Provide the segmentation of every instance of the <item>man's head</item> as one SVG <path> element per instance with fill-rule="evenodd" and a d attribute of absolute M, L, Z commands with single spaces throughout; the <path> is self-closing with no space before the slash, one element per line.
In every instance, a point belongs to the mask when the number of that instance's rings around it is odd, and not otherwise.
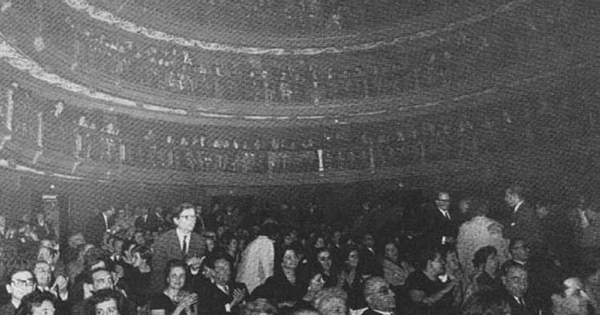
<path fill-rule="evenodd" d="M 362 242 L 363 246 L 368 247 L 366 248 L 371 248 L 375 245 L 375 241 L 373 236 L 371 233 L 367 233 L 363 235 Z"/>
<path fill-rule="evenodd" d="M 230 281 L 231 277 L 231 264 L 229 260 L 220 255 L 213 257 L 208 257 L 205 262 L 205 266 L 210 269 L 210 274 L 216 284 L 221 285 L 225 285 Z"/>
<path fill-rule="evenodd" d="M 384 278 L 378 277 L 371 277 L 366 280 L 364 284 L 363 291 L 364 297 L 369 307 L 374 310 L 379 311 L 389 312 L 393 311 L 396 306 L 395 297 L 394 292 L 390 289 L 390 285 Z"/>
<path fill-rule="evenodd" d="M 435 202 L 437 207 L 442 210 L 447 211 L 449 210 L 451 200 L 450 198 L 450 194 L 446 192 L 438 192 L 436 201 Z"/>
<path fill-rule="evenodd" d="M 110 206 L 103 211 L 103 212 L 107 217 L 111 217 L 115 215 L 116 211 L 116 210 L 114 206 Z"/>
<path fill-rule="evenodd" d="M 552 311 L 554 315 L 588 315 L 588 308 L 590 304 L 590 298 L 584 290 L 583 282 L 579 278 L 573 277 L 569 277 L 562 282 L 560 288 L 556 293 L 552 294 Z"/>
<path fill-rule="evenodd" d="M 505 195 L 505 202 L 511 207 L 515 207 L 521 202 L 524 200 L 525 188 L 521 186 L 517 185 L 512 185 L 506 190 Z"/>
<path fill-rule="evenodd" d="M 99 268 L 91 272 L 91 291 L 96 292 L 103 289 L 114 289 L 113 273 L 109 270 L 104 268 Z"/>
<path fill-rule="evenodd" d="M 50 265 L 45 261 L 39 261 L 35 264 L 33 272 L 35 276 L 37 283 L 40 287 L 47 287 L 51 286 L 52 276 L 52 269 Z"/>
<path fill-rule="evenodd" d="M 85 239 L 81 231 L 70 236 L 68 242 L 69 247 L 73 248 L 77 248 L 80 245 L 85 244 Z"/>
<path fill-rule="evenodd" d="M 36 287 L 36 282 L 34 274 L 30 270 L 19 269 L 10 273 L 6 286 L 6 291 L 10 294 L 11 298 L 14 302 L 20 303 L 21 299 L 26 295 L 34 291 Z"/>
<path fill-rule="evenodd" d="M 528 287 L 528 273 L 522 265 L 513 262 L 509 262 L 503 269 L 503 273 L 501 278 L 503 284 L 506 289 L 512 296 L 520 298 L 524 296 L 527 291 Z"/>
<path fill-rule="evenodd" d="M 513 259 L 520 262 L 525 262 L 529 259 L 529 255 L 530 251 L 529 247 L 524 239 L 517 238 L 512 240 L 511 239 L 509 246 L 509 251 Z"/>
<path fill-rule="evenodd" d="M 175 208 L 173 215 L 173 221 L 177 229 L 184 233 L 188 233 L 192 232 L 195 226 L 197 217 L 196 218 L 196 213 L 195 209 L 193 205 L 189 203 L 185 203 Z"/>

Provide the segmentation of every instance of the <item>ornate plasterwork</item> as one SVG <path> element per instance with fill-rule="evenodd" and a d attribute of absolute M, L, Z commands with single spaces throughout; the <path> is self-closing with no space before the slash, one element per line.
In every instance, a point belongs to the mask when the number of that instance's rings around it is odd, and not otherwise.
<path fill-rule="evenodd" d="M 413 41 L 449 32 L 481 22 L 495 15 L 505 13 L 532 1 L 530 0 L 516 0 L 500 6 L 489 12 L 475 15 L 460 21 L 450 23 L 440 28 L 420 31 L 416 33 L 400 36 L 379 41 L 362 43 L 341 47 L 336 46 L 313 48 L 268 48 L 231 45 L 186 38 L 154 29 L 141 26 L 114 15 L 113 13 L 92 5 L 85 0 L 63 0 L 67 5 L 76 10 L 85 12 L 93 19 L 116 27 L 124 31 L 142 35 L 155 40 L 163 41 L 183 46 L 197 48 L 201 50 L 257 55 L 304 55 L 333 54 L 368 50 L 384 46 L 401 45 Z"/>

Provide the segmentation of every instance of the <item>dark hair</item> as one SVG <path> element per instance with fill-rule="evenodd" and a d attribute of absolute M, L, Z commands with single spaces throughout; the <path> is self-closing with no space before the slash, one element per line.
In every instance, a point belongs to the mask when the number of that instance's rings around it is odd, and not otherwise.
<path fill-rule="evenodd" d="M 341 252 L 341 256 L 340 256 L 343 260 L 343 262 L 346 262 L 351 252 L 355 251 L 359 252 L 359 247 L 356 245 L 352 244 L 348 244 L 348 245 L 343 246 Z M 359 259 L 360 261 L 360 256 Z"/>
<path fill-rule="evenodd" d="M 496 291 L 490 290 L 484 290 L 475 293 L 469 298 L 465 301 L 461 315 L 478 315 L 482 314 L 489 315 L 500 315 L 504 314 L 503 310 L 507 307 L 508 303 L 500 293 L 499 295 Z"/>
<path fill-rule="evenodd" d="M 415 268 L 418 270 L 424 270 L 427 268 L 427 264 L 429 261 L 433 261 L 439 255 L 443 257 L 443 253 L 441 249 L 437 247 L 429 247 L 431 248 L 426 248 L 420 252 L 418 253 L 417 258 L 415 262 Z"/>
<path fill-rule="evenodd" d="M 150 247 L 146 246 L 137 246 L 133 248 L 131 252 L 134 253 L 138 253 L 140 254 L 140 258 L 144 259 L 148 263 L 150 263 L 152 259 L 153 255 L 152 250 Z"/>
<path fill-rule="evenodd" d="M 16 267 L 11 270 L 11 271 L 7 273 L 6 282 L 8 284 L 10 284 L 12 281 L 12 277 L 16 274 L 20 272 L 28 272 L 32 275 L 34 283 L 36 283 L 37 279 L 36 281 L 35 275 L 30 269 L 24 268 L 20 268 Z"/>
<path fill-rule="evenodd" d="M 178 267 L 183 268 L 186 273 L 186 280 L 189 269 L 188 271 L 188 266 L 184 261 L 180 260 L 172 259 L 174 260 L 169 260 L 165 266 L 164 271 L 164 275 L 165 283 L 167 283 L 167 280 L 172 269 L 176 268 Z"/>
<path fill-rule="evenodd" d="M 470 217 L 481 216 L 486 216 L 490 213 L 489 207 L 489 203 L 487 200 L 480 198 L 474 198 L 470 201 L 469 205 L 467 213 L 468 213 Z"/>
<path fill-rule="evenodd" d="M 273 222 L 265 222 L 260 228 L 259 236 L 260 235 L 264 235 L 270 238 L 271 239 L 276 239 L 279 233 L 279 225 Z"/>
<path fill-rule="evenodd" d="M 95 247 L 90 249 L 85 253 L 83 260 L 84 270 L 89 270 L 91 266 L 95 265 L 96 264 L 101 261 L 105 262 L 105 265 L 108 266 L 110 260 L 108 252 L 103 249 Z"/>
<path fill-rule="evenodd" d="M 514 238 L 510 240 L 509 245 L 509 251 L 511 251 L 518 242 L 523 242 L 526 246 L 528 245 L 525 239 L 521 238 Z"/>
<path fill-rule="evenodd" d="M 231 265 L 229 266 L 233 266 L 233 263 L 223 251 L 214 251 L 214 252 L 208 255 L 204 260 L 203 264 L 207 267 L 214 270 L 216 261 L 221 260 L 221 259 L 226 261 Z"/>
<path fill-rule="evenodd" d="M 106 272 L 112 275 L 112 270 L 108 268 L 98 268 L 96 269 L 87 271 L 85 279 L 85 283 L 92 284 L 93 284 L 93 275 L 98 272 Z"/>
<path fill-rule="evenodd" d="M 49 292 L 43 292 L 38 290 L 34 290 L 34 291 L 28 294 L 22 298 L 19 308 L 15 311 L 14 315 L 31 315 L 33 312 L 33 307 L 38 307 L 45 301 L 50 301 L 54 306 L 55 302 L 55 298 L 53 294 Z"/>
<path fill-rule="evenodd" d="M 472 261 L 474 267 L 477 268 L 485 264 L 488 258 L 489 257 L 494 254 L 497 254 L 497 251 L 495 247 L 491 246 L 486 246 L 479 249 L 475 252 L 474 257 Z"/>
<path fill-rule="evenodd" d="M 90 298 L 86 300 L 85 304 L 86 310 L 88 315 L 96 315 L 96 308 L 98 304 L 108 301 L 112 299 L 115 300 L 118 310 L 120 315 L 132 315 L 134 314 L 129 314 L 125 306 L 125 297 L 119 292 L 115 290 L 111 289 L 103 289 L 94 293 Z"/>
<path fill-rule="evenodd" d="M 190 209 L 194 209 L 195 211 L 195 207 L 190 203 L 183 203 L 173 209 L 171 213 L 171 219 L 178 218 L 184 210 Z"/>
<path fill-rule="evenodd" d="M 501 271 L 501 275 L 502 277 L 506 277 L 507 276 L 510 269 L 516 268 L 521 269 L 525 271 L 527 271 L 527 269 L 523 265 L 511 260 L 508 261 L 502 265 Z"/>

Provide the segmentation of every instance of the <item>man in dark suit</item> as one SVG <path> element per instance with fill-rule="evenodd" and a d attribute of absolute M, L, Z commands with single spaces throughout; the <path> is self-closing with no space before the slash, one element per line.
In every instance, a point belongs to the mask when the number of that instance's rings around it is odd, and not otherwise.
<path fill-rule="evenodd" d="M 209 269 L 210 281 L 199 282 L 201 283 L 195 288 L 198 295 L 198 315 L 216 315 L 235 314 L 239 313 L 239 306 L 249 295 L 245 284 L 238 282 L 232 281 L 231 276 L 231 262 L 221 255 L 216 255 L 206 259 L 204 266 Z"/>
<path fill-rule="evenodd" d="M 505 200 L 509 207 L 511 208 L 510 219 L 503 232 L 503 236 L 508 239 L 523 238 L 533 251 L 531 255 L 539 254 L 534 251 L 542 248 L 541 232 L 541 223 L 536 215 L 535 208 L 525 201 L 525 188 L 518 185 L 513 185 L 507 189 L 505 195 Z"/>
<path fill-rule="evenodd" d="M 363 289 L 364 298 L 367 303 L 368 307 L 362 314 L 365 315 L 393 315 L 396 307 L 396 301 L 394 292 L 392 291 L 388 282 L 383 277 L 371 277 L 364 282 Z"/>
<path fill-rule="evenodd" d="M 165 282 L 164 269 L 168 261 L 173 259 L 184 260 L 190 267 L 193 274 L 197 274 L 205 252 L 206 245 L 203 237 L 193 231 L 196 221 L 196 214 L 193 205 L 189 203 L 184 203 L 174 209 L 171 215 L 175 228 L 164 233 L 156 240 L 153 246 L 154 256 L 152 260 L 152 269 L 151 286 L 152 292 L 159 292 L 164 288 Z"/>
<path fill-rule="evenodd" d="M 116 212 L 114 206 L 110 206 L 104 210 L 97 216 L 87 223 L 84 235 L 87 242 L 95 245 L 99 246 L 103 243 L 105 234 L 110 232 L 115 223 L 114 216 Z"/>
<path fill-rule="evenodd" d="M 454 216 L 449 213 L 451 200 L 449 192 L 440 191 L 437 194 L 434 207 L 429 207 L 425 208 L 422 219 L 424 240 L 427 245 L 436 246 L 450 244 L 454 243 L 459 230 Z"/>
<path fill-rule="evenodd" d="M 151 232 L 157 232 L 161 229 L 164 224 L 162 217 L 158 214 L 156 210 L 152 209 L 149 210 L 146 206 L 142 210 L 142 214 L 138 217 L 136 219 L 134 223 L 135 228 L 138 229 Z"/>
<path fill-rule="evenodd" d="M 537 310 L 530 298 L 527 296 L 527 292 L 529 284 L 528 277 L 528 273 L 522 265 L 515 262 L 507 264 L 502 271 L 501 279 L 504 288 L 501 293 L 503 298 L 510 306 L 512 315 L 533 315 L 538 314 Z"/>

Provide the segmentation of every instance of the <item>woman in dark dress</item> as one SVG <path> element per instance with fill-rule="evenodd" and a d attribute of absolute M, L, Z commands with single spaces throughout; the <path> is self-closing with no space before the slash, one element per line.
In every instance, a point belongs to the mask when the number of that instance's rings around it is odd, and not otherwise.
<path fill-rule="evenodd" d="M 176 260 L 171 260 L 166 265 L 165 270 L 166 282 L 167 286 L 163 291 L 152 296 L 150 304 L 151 315 L 193 315 L 198 299 L 197 294 L 188 292 L 183 290 L 186 280 L 187 270 L 187 266 L 184 262 Z"/>
<path fill-rule="evenodd" d="M 149 300 L 149 295 L 148 290 L 150 287 L 151 268 L 149 264 L 152 257 L 152 252 L 150 248 L 145 246 L 140 246 L 133 244 L 133 246 L 130 250 L 131 260 L 131 268 L 126 269 L 124 281 L 129 289 L 129 298 L 136 303 L 136 305 L 141 307 L 146 306 Z"/>
<path fill-rule="evenodd" d="M 443 315 L 456 313 L 456 309 L 453 292 L 458 283 L 456 280 L 450 277 L 444 281 L 438 277 L 445 273 L 445 264 L 442 252 L 438 249 L 426 249 L 420 254 L 416 264 L 417 271 L 410 274 L 406 280 L 406 285 L 411 303 L 407 306 L 410 310 L 404 310 L 404 313 L 417 315 L 436 314 Z"/>
<path fill-rule="evenodd" d="M 364 276 L 359 268 L 357 268 L 360 260 L 359 255 L 359 248 L 355 245 L 348 245 L 342 248 L 342 256 L 345 260 L 338 275 L 338 286 L 342 288 L 348 295 L 348 307 L 353 310 L 355 310 L 366 307 L 366 303 L 364 300 L 362 290 L 362 285 Z"/>
<path fill-rule="evenodd" d="M 284 248 L 276 258 L 276 267 L 274 275 L 266 280 L 265 284 L 258 287 L 252 292 L 252 299 L 259 298 L 265 298 L 272 302 L 280 309 L 290 308 L 294 306 L 296 302 L 302 299 L 306 291 L 306 286 L 302 284 L 296 272 L 299 262 L 298 256 L 293 248 Z"/>
<path fill-rule="evenodd" d="M 470 284 L 467 290 L 467 295 L 465 300 L 477 293 L 483 291 L 489 291 L 498 292 L 503 287 L 500 281 L 497 277 L 497 272 L 499 264 L 496 247 L 490 246 L 486 246 L 477 250 L 474 255 L 473 264 L 476 271 Z"/>

